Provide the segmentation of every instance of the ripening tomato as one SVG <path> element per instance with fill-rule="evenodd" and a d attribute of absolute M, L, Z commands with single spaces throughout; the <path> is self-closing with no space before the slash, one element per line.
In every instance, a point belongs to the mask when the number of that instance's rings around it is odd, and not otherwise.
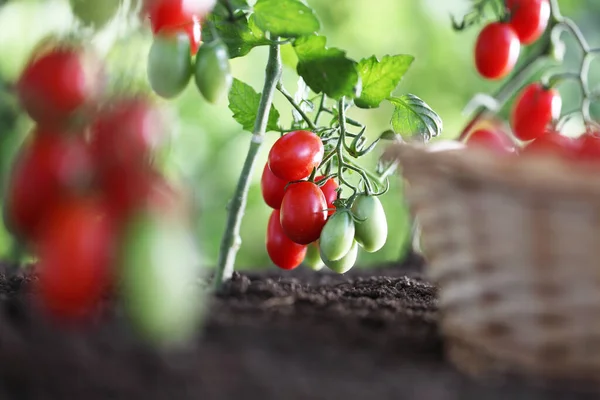
<path fill-rule="evenodd" d="M 526 155 L 535 154 L 539 155 L 542 154 L 550 154 L 559 155 L 571 159 L 576 159 L 578 156 L 578 143 L 574 139 L 564 136 L 557 132 L 550 131 L 531 142 L 524 147 L 521 153 Z"/>
<path fill-rule="evenodd" d="M 32 119 L 47 126 L 62 124 L 99 94 L 101 87 L 101 69 L 99 61 L 81 49 L 64 47 L 60 48 L 54 48 L 41 55 L 31 59 L 23 71 L 17 83 L 17 91 L 21 105 Z"/>
<path fill-rule="evenodd" d="M 467 147 L 474 148 L 483 148 L 494 151 L 499 154 L 510 154 L 515 153 L 516 149 L 514 144 L 508 136 L 502 132 L 483 129 L 479 129 L 469 135 L 466 141 Z"/>
<path fill-rule="evenodd" d="M 280 209 L 286 186 L 289 182 L 278 178 L 271 171 L 267 162 L 264 167 L 261 179 L 261 190 L 264 201 L 270 207 L 274 209 Z"/>
<path fill-rule="evenodd" d="M 600 136 L 596 133 L 587 133 L 577 138 L 577 158 L 582 161 L 587 162 L 596 162 L 600 161 Z"/>
<path fill-rule="evenodd" d="M 366 251 L 371 253 L 379 250 L 383 247 L 387 240 L 388 228 L 385 212 L 379 198 L 373 196 L 359 195 L 354 202 L 351 209 L 356 218 L 355 223 L 355 238 L 358 243 Z"/>
<path fill-rule="evenodd" d="M 230 69 L 229 58 L 227 47 L 221 39 L 215 39 L 209 43 L 204 44 L 198 51 L 196 58 L 194 75 L 196 85 L 205 100 L 214 104 L 227 96 L 232 85 L 233 79 Z"/>
<path fill-rule="evenodd" d="M 337 200 L 338 192 L 337 194 L 338 185 L 333 178 L 329 178 L 323 186 L 320 186 L 321 190 L 325 196 L 327 202 L 328 214 L 329 217 L 335 213 L 335 207 L 333 204 L 334 201 Z M 318 183 L 326 177 L 322 176 L 319 176 L 315 178 L 315 182 Z"/>
<path fill-rule="evenodd" d="M 186 34 L 182 32 L 174 33 L 161 33 L 155 36 L 148 55 L 147 75 L 151 87 L 154 92 L 165 99 L 170 99 L 175 97 L 182 93 L 189 83 L 192 75 L 191 46 L 190 41 Z"/>
<path fill-rule="evenodd" d="M 350 250 L 353 244 L 355 235 L 355 227 L 354 222 L 350 213 L 346 211 L 337 212 L 328 219 L 321 233 L 319 241 L 320 252 L 327 260 L 336 261 L 345 256 Z"/>
<path fill-rule="evenodd" d="M 202 35 L 201 29 L 202 29 L 200 22 L 195 19 L 193 21 L 189 22 L 184 25 L 176 27 L 166 27 L 160 30 L 160 34 L 166 34 L 175 35 L 179 33 L 185 33 L 190 41 L 190 53 L 193 57 L 197 53 L 201 43 Z"/>
<path fill-rule="evenodd" d="M 501 79 L 508 75 L 514 67 L 518 59 L 520 52 L 520 44 L 518 36 L 508 23 L 494 22 L 485 27 L 480 33 L 477 40 L 475 50 L 475 61 L 478 72 L 485 78 L 490 79 Z"/>
<path fill-rule="evenodd" d="M 348 272 L 355 264 L 358 256 L 358 243 L 354 240 L 350 249 L 346 255 L 340 259 L 335 261 L 329 260 L 323 254 L 322 249 L 320 254 L 323 261 L 328 268 L 334 272 L 341 274 Z"/>
<path fill-rule="evenodd" d="M 194 20 L 201 20 L 212 10 L 216 3 L 216 0 L 146 0 L 145 5 L 145 10 L 149 16 L 153 33 L 157 33 L 164 28 L 176 28 L 185 25 Z"/>
<path fill-rule="evenodd" d="M 62 203 L 54 209 L 40 229 L 39 238 L 36 242 L 36 249 L 40 260 L 37 267 L 39 295 L 43 306 L 56 317 L 69 319 L 88 316 L 95 309 L 111 282 L 112 276 L 111 265 L 113 258 L 115 233 L 110 219 L 101 202 L 94 200 L 83 200 L 79 199 Z"/>
<path fill-rule="evenodd" d="M 164 122 L 160 111 L 151 101 L 142 97 L 125 97 L 113 101 L 110 107 L 100 112 L 91 128 L 90 144 L 97 164 L 101 167 L 128 166 L 141 163 L 147 161 L 153 151 L 157 149 L 165 139 L 166 133 Z"/>
<path fill-rule="evenodd" d="M 289 185 L 283 198 L 281 206 L 281 226 L 286 235 L 293 241 L 297 243 L 306 245 L 318 239 L 327 220 L 327 205 L 325 197 L 320 189 L 315 183 L 305 181 Z"/>
<path fill-rule="evenodd" d="M 26 239 L 32 239 L 35 235 L 38 226 L 56 203 L 81 188 L 85 187 L 91 182 L 93 175 L 93 163 L 88 149 L 83 139 L 76 136 L 66 136 L 54 134 L 41 134 L 39 128 L 30 140 L 24 144 L 14 164 L 8 186 L 5 205 L 5 216 L 7 225 L 13 233 Z"/>
<path fill-rule="evenodd" d="M 517 34 L 521 43 L 527 45 L 532 43 L 539 39 L 547 27 L 551 13 L 551 8 L 548 0 L 506 0 L 506 6 L 510 13 L 510 21 L 509 23 Z"/>
<path fill-rule="evenodd" d="M 266 245 L 267 251 L 272 262 L 281 269 L 288 270 L 294 269 L 302 263 L 306 254 L 307 246 L 295 243 L 287 237 L 282 228 L 280 221 L 280 210 L 273 210 L 269 219 L 266 238 Z"/>
<path fill-rule="evenodd" d="M 524 141 L 536 139 L 545 133 L 553 119 L 557 118 L 560 114 L 562 106 L 562 101 L 559 92 L 553 88 L 548 89 L 539 83 L 532 83 L 526 87 L 516 100 L 512 113 L 511 120 L 514 133 L 517 138 Z"/>
<path fill-rule="evenodd" d="M 324 147 L 320 138 L 315 134 L 308 131 L 301 130 L 288 133 L 278 139 L 274 144 L 269 153 L 268 160 L 269 167 L 274 174 L 281 179 L 289 181 L 294 181 L 304 179 L 310 175 L 314 168 L 318 167 L 323 158 L 324 152 Z"/>

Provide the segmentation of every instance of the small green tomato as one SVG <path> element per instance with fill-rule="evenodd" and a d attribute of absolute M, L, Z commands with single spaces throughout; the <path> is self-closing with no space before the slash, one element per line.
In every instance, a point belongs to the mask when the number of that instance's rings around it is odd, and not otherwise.
<path fill-rule="evenodd" d="M 381 249 L 386 243 L 388 231 L 387 221 L 383 207 L 379 199 L 374 196 L 359 195 L 354 202 L 351 209 L 356 218 L 355 223 L 355 239 L 365 251 L 372 253 Z"/>
<path fill-rule="evenodd" d="M 339 260 L 349 252 L 354 242 L 355 228 L 351 214 L 347 211 L 338 211 L 329 218 L 324 227 L 321 233 L 319 242 L 321 252 L 326 259 L 333 261 Z"/>
<path fill-rule="evenodd" d="M 349 271 L 355 264 L 357 259 L 358 253 L 358 245 L 356 241 L 354 241 L 350 250 L 346 255 L 337 261 L 333 261 L 326 259 L 321 250 L 321 257 L 326 266 L 331 270 L 337 273 L 343 274 Z"/>

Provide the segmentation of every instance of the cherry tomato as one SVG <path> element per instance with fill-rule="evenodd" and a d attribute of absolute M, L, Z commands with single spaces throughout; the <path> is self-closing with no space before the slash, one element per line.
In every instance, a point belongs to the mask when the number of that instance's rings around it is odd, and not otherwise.
<path fill-rule="evenodd" d="M 50 215 L 41 228 L 39 239 L 36 243 L 36 247 L 40 261 L 37 267 L 39 294 L 45 308 L 57 317 L 66 319 L 85 317 L 95 309 L 111 282 L 112 272 L 110 267 L 114 256 L 114 231 L 105 209 L 99 202 L 90 200 L 73 200 L 61 204 Z"/>
<path fill-rule="evenodd" d="M 182 93 L 189 83 L 192 75 L 191 47 L 190 40 L 184 32 L 177 33 L 160 33 L 155 36 L 149 52 L 147 73 L 150 85 L 154 92 L 163 98 L 170 99 L 175 97 Z"/>
<path fill-rule="evenodd" d="M 307 246 L 307 250 L 306 255 L 304 259 L 303 264 L 314 271 L 318 271 L 322 269 L 324 265 L 320 255 L 320 250 L 318 241 L 314 242 Z"/>
<path fill-rule="evenodd" d="M 22 106 L 32 119 L 47 126 L 61 124 L 71 117 L 87 103 L 95 98 L 99 93 L 101 80 L 99 63 L 79 48 L 54 48 L 39 56 L 29 61 L 17 83 L 17 90 L 20 102 Z"/>
<path fill-rule="evenodd" d="M 232 84 L 233 80 L 230 69 L 228 50 L 222 40 L 218 39 L 209 43 L 205 43 L 198 51 L 196 56 L 195 71 L 194 75 L 197 88 L 205 99 L 209 102 L 214 104 L 218 102 L 228 94 Z"/>
<path fill-rule="evenodd" d="M 157 172 L 148 168 L 115 168 L 110 170 L 106 170 L 101 176 L 100 186 L 104 194 L 107 205 L 113 217 L 120 223 L 128 220 L 131 215 L 142 209 L 155 208 L 164 213 L 180 206 L 179 193 Z"/>
<path fill-rule="evenodd" d="M 600 136 L 596 133 L 587 133 L 577 138 L 577 158 L 582 161 L 587 162 L 596 162 L 600 161 Z"/>
<path fill-rule="evenodd" d="M 514 143 L 512 143 L 511 139 L 502 132 L 483 129 L 479 129 L 474 132 L 467 138 L 466 143 L 468 147 L 475 148 L 483 148 L 491 150 L 499 154 L 510 154 L 516 151 Z"/>
<path fill-rule="evenodd" d="M 510 24 L 518 36 L 521 43 L 525 45 L 531 44 L 541 37 L 548 25 L 551 12 L 550 4 L 548 0 L 506 0 L 506 6 L 510 13 Z"/>
<path fill-rule="evenodd" d="M 556 89 L 546 89 L 539 83 L 533 83 L 526 87 L 516 100 L 512 113 L 511 121 L 514 133 L 517 138 L 524 141 L 536 139 L 544 134 L 552 120 L 559 116 L 562 108 L 562 101 L 560 95 Z"/>
<path fill-rule="evenodd" d="M 319 241 L 320 252 L 327 260 L 336 261 L 345 256 L 350 250 L 354 242 L 355 230 L 354 222 L 350 213 L 346 211 L 337 212 L 328 219 L 321 233 Z"/>
<path fill-rule="evenodd" d="M 302 263 L 306 254 L 307 246 L 298 244 L 294 242 L 287 237 L 282 228 L 280 221 L 280 210 L 274 210 L 269 219 L 266 238 L 266 245 L 267 251 L 272 262 L 281 269 L 288 270 L 294 269 Z"/>
<path fill-rule="evenodd" d="M 514 67 L 518 59 L 520 52 L 520 45 L 519 38 L 510 25 L 499 22 L 495 22 L 486 26 L 480 33 L 476 43 L 475 52 L 475 61 L 478 72 L 485 78 L 490 79 L 501 79 L 508 75 Z"/>
<path fill-rule="evenodd" d="M 175 28 L 180 27 L 194 20 L 200 20 L 209 13 L 216 4 L 216 0 L 146 0 L 145 9 L 149 16 L 153 33 L 157 33 L 164 28 Z"/>
<path fill-rule="evenodd" d="M 326 201 L 325 197 L 319 187 L 311 182 L 305 181 L 289 185 L 287 189 L 281 204 L 281 225 L 284 232 L 293 242 L 306 245 L 318 239 L 327 220 Z"/>
<path fill-rule="evenodd" d="M 185 220 L 174 218 L 159 212 L 144 210 L 135 214 L 123 229 L 120 238 L 117 260 L 121 293 L 123 298 L 123 307 L 137 332 L 152 345 L 170 346 L 188 343 L 196 331 L 200 317 L 204 314 L 205 291 L 197 280 L 203 278 L 199 254 L 193 233 Z"/>
<path fill-rule="evenodd" d="M 142 97 L 126 97 L 114 101 L 111 106 L 100 113 L 92 126 L 90 143 L 97 164 L 102 167 L 122 166 L 123 167 L 141 163 L 147 161 L 153 151 L 157 149 L 165 139 L 166 133 L 163 119 L 157 107 L 150 101 Z"/>
<path fill-rule="evenodd" d="M 271 171 L 267 162 L 264 167 L 261 179 L 261 190 L 265 203 L 270 207 L 274 209 L 280 209 L 282 200 L 283 200 L 285 188 L 289 182 L 278 178 Z"/>
<path fill-rule="evenodd" d="M 361 245 L 365 251 L 372 253 L 377 251 L 383 247 L 387 239 L 388 229 L 386 217 L 384 210 L 379 198 L 373 196 L 359 195 L 354 202 L 351 209 L 356 218 L 355 223 L 355 238 L 359 245 Z"/>
<path fill-rule="evenodd" d="M 323 158 L 324 152 L 324 147 L 320 138 L 315 134 L 308 131 L 301 130 L 291 132 L 279 138 L 274 144 L 269 153 L 268 163 L 271 170 L 275 175 L 281 179 L 289 181 L 294 181 L 304 179 L 310 175 L 314 168 L 318 167 Z"/>
<path fill-rule="evenodd" d="M 197 53 L 200 46 L 202 35 L 201 30 L 202 28 L 200 22 L 195 19 L 193 21 L 189 22 L 184 25 L 176 27 L 167 27 L 163 28 L 160 32 L 164 34 L 168 34 L 175 35 L 179 33 L 184 33 L 187 35 L 190 42 L 190 53 L 193 57 Z"/>
<path fill-rule="evenodd" d="M 31 140 L 25 143 L 16 159 L 9 182 L 5 207 L 5 213 L 7 225 L 13 233 L 26 239 L 32 239 L 35 235 L 38 226 L 53 207 L 64 197 L 70 196 L 72 192 L 84 187 L 91 182 L 93 175 L 93 163 L 87 147 L 83 139 L 76 137 L 48 134 L 38 134 L 39 130 L 33 136 Z"/>
<path fill-rule="evenodd" d="M 321 257 L 326 266 L 331 270 L 337 273 L 343 274 L 347 272 L 355 265 L 358 255 L 358 243 L 354 240 L 349 251 L 345 256 L 340 259 L 335 261 L 329 260 L 326 258 L 321 249 Z"/>
<path fill-rule="evenodd" d="M 573 139 L 552 131 L 553 132 L 548 132 L 531 142 L 522 150 L 521 154 L 553 154 L 563 156 L 570 159 L 576 159 L 578 156 L 578 143 Z"/>
<path fill-rule="evenodd" d="M 328 212 L 328 216 L 334 215 L 335 211 L 335 207 L 333 204 L 334 201 L 337 200 L 337 193 L 338 185 L 332 177 L 322 186 L 320 186 L 321 190 L 325 196 L 327 203 Z M 315 178 L 315 182 L 318 183 L 324 179 L 324 176 L 319 176 Z"/>

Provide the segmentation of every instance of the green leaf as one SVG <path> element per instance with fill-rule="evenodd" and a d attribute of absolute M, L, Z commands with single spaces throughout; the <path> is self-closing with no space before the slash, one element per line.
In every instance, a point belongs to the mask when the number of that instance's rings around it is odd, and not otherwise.
<path fill-rule="evenodd" d="M 294 42 L 294 46 L 298 59 L 297 72 L 315 93 L 325 93 L 328 97 L 338 100 L 344 96 L 353 98 L 360 93 L 361 84 L 356 62 L 346 57 L 346 53 L 338 48 L 326 48 L 326 38 L 323 36 L 313 35 L 300 38 Z"/>
<path fill-rule="evenodd" d="M 235 58 L 244 56 L 250 52 L 254 47 L 260 46 L 269 45 L 269 40 L 265 37 L 265 33 L 256 25 L 254 15 L 252 15 L 248 18 L 244 17 L 238 19 L 234 22 L 229 21 L 227 17 L 222 16 L 215 14 L 210 14 L 208 20 L 213 23 L 219 35 L 227 47 L 230 58 Z M 208 22 L 203 27 L 202 37 L 204 42 L 211 42 L 214 38 Z"/>
<path fill-rule="evenodd" d="M 393 97 L 388 99 L 395 107 L 391 122 L 393 130 L 404 137 L 411 137 L 418 136 L 424 143 L 435 137 L 440 135 L 443 129 L 443 123 L 440 117 L 422 100 L 416 96 L 411 94 L 407 94 L 399 97 Z"/>
<path fill-rule="evenodd" d="M 229 107 L 233 114 L 234 119 L 247 131 L 253 132 L 255 122 L 259 109 L 261 94 L 256 92 L 251 86 L 237 79 L 234 79 L 229 95 Z M 278 124 L 280 115 L 273 105 L 271 105 L 267 128 L 268 131 L 280 131 Z"/>
<path fill-rule="evenodd" d="M 289 43 L 281 46 L 280 47 L 281 56 L 283 65 L 288 67 L 295 71 L 298 63 L 298 58 L 291 43 Z"/>
<path fill-rule="evenodd" d="M 251 10 L 251 8 L 246 0 L 228 0 L 229 5 L 230 5 L 232 10 L 236 16 Z M 230 17 L 229 11 L 224 1 L 219 0 L 216 4 L 211 13 L 222 17 Z"/>
<path fill-rule="evenodd" d="M 268 31 L 275 36 L 286 37 L 290 38 L 310 35 L 316 32 L 320 29 L 320 23 L 312 9 L 298 0 L 258 0 L 254 8 L 257 26 L 264 31 Z"/>
<path fill-rule="evenodd" d="M 359 98 L 355 99 L 355 105 L 360 108 L 374 108 L 379 106 L 381 102 L 388 98 L 398 85 L 402 78 L 409 68 L 414 60 L 414 57 L 409 55 L 395 55 L 393 56 L 384 56 L 380 61 L 374 56 L 361 60 L 358 65 L 358 68 L 362 82 L 362 92 Z"/>

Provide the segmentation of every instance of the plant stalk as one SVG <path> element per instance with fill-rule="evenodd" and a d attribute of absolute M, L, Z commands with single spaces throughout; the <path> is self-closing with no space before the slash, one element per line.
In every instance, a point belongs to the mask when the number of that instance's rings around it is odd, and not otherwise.
<path fill-rule="evenodd" d="M 279 44 L 274 43 L 270 45 L 268 61 L 265 74 L 265 82 L 248 152 L 234 195 L 228 206 L 228 214 L 225 232 L 221 242 L 217 268 L 214 279 L 214 286 L 218 289 L 225 280 L 230 279 L 233 273 L 236 256 L 241 244 L 240 230 L 246 206 L 251 177 L 256 163 L 256 158 L 263 143 L 274 93 L 281 75 L 282 67 Z"/>

